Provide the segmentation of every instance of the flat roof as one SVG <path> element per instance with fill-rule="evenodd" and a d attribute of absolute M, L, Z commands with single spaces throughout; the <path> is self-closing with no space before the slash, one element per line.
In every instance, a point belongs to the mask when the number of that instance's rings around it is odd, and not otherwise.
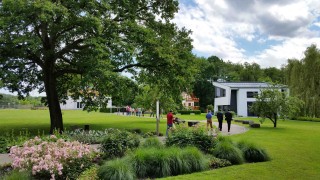
<path fill-rule="evenodd" d="M 270 87 L 270 84 L 269 83 L 261 82 L 215 82 L 215 83 L 230 87 L 231 88 L 265 88 Z"/>

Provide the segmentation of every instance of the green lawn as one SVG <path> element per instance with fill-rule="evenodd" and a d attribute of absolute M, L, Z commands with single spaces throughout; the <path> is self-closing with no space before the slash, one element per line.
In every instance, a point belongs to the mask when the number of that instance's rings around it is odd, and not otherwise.
<path fill-rule="evenodd" d="M 273 124 L 268 120 L 257 129 L 251 129 L 245 133 L 231 136 L 236 142 L 244 138 L 265 148 L 272 158 L 269 162 L 238 165 L 209 171 L 180 176 L 170 177 L 165 179 L 260 179 L 320 179 L 320 122 L 287 121 L 279 120 L 277 128 L 273 128 Z M 128 129 L 139 128 L 145 132 L 150 131 L 155 131 L 156 126 L 155 122 L 155 118 L 145 118 L 121 116 L 109 114 L 94 112 L 89 113 L 81 111 L 63 111 L 63 115 L 65 127 L 68 128 L 72 125 L 80 125 L 89 124 L 91 129 L 118 128 L 124 128 Z M 49 128 L 49 113 L 45 110 L 0 110 L 0 134 L 1 134 L 14 128 L 16 133 L 24 128 L 26 128 L 36 134 L 39 129 L 48 132 Z M 205 120 L 204 114 L 200 115 L 177 115 L 180 119 Z M 165 134 L 166 120 L 162 119 L 160 123 L 160 131 Z"/>

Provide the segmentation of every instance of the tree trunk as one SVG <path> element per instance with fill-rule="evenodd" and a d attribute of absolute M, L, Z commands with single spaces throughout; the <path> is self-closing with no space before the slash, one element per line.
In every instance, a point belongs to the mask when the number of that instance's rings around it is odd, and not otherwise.
<path fill-rule="evenodd" d="M 277 113 L 274 113 L 274 128 L 278 127 L 277 126 Z"/>
<path fill-rule="evenodd" d="M 50 129 L 50 134 L 53 134 L 54 131 L 59 131 L 60 134 L 63 130 L 63 123 L 61 110 L 57 91 L 57 87 L 56 78 L 53 71 L 53 68 L 48 67 L 44 72 L 44 81 L 45 89 L 47 97 L 48 107 L 49 105 L 50 119 L 51 124 Z"/>

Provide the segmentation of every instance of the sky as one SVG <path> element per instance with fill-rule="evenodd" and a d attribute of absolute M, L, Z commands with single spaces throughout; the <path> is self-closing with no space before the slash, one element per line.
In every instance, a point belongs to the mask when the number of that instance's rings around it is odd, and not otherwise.
<path fill-rule="evenodd" d="M 312 44 L 316 44 L 319 49 L 320 45 L 320 0 L 179 0 L 179 11 L 173 20 L 180 28 L 184 27 L 192 31 L 191 37 L 193 40 L 193 53 L 200 57 L 216 56 L 226 61 L 230 61 L 234 63 L 242 63 L 246 62 L 259 64 L 262 68 L 273 67 L 279 68 L 287 63 L 287 59 L 302 59 L 304 56 L 304 51 Z M 0 93 L 9 93 L 9 92 L 0 88 Z M 34 96 L 40 95 L 35 91 L 30 94 Z"/>
<path fill-rule="evenodd" d="M 288 59 L 300 59 L 304 58 L 304 51 L 312 44 L 316 44 L 319 49 L 320 45 L 320 0 L 179 0 L 179 11 L 176 15 L 174 21 L 180 28 L 184 27 L 191 30 L 194 48 L 193 53 L 201 57 L 217 56 L 225 61 L 230 61 L 234 63 L 254 62 L 258 64 L 263 68 L 272 67 L 280 68 L 281 66 L 286 65 Z"/>

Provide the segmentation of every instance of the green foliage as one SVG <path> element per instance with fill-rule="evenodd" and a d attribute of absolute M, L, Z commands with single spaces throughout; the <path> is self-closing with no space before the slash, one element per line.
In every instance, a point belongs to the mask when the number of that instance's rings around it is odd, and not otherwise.
<path fill-rule="evenodd" d="M 30 180 L 31 178 L 31 172 L 27 171 L 19 171 L 16 170 L 12 171 L 8 174 L 3 177 L 3 180 Z"/>
<path fill-rule="evenodd" d="M 0 137 L 0 154 L 3 153 L 7 153 L 8 152 L 8 148 L 7 139 L 5 137 L 1 136 Z"/>
<path fill-rule="evenodd" d="M 212 112 L 214 112 L 214 107 L 211 103 L 210 105 L 207 105 L 207 109 L 211 111 Z"/>
<path fill-rule="evenodd" d="M 201 114 L 201 111 L 199 110 L 179 110 L 178 113 L 180 113 L 182 115 L 190 115 L 192 113 L 197 114 Z"/>
<path fill-rule="evenodd" d="M 37 88 L 47 93 L 47 101 L 51 115 L 51 133 L 53 129 L 64 129 L 59 102 L 65 101 L 70 93 L 73 99 L 81 98 L 87 111 L 96 110 L 103 105 L 110 96 L 115 97 L 115 104 L 130 103 L 137 91 L 132 82 L 151 84 L 152 88 L 157 87 L 163 96 L 178 97 L 183 89 L 187 89 L 194 80 L 194 75 L 198 70 L 195 66 L 190 35 L 191 31 L 184 28 L 180 29 L 171 21 L 178 10 L 178 1 L 174 0 L 164 1 L 107 1 L 103 3 L 99 1 L 75 1 L 71 0 L 38 2 L 34 1 L 18 0 L 14 1 L 2 1 L 0 8 L 0 45 L 1 59 L 0 64 L 1 70 L 0 74 L 2 85 L 13 91 L 17 91 L 20 96 L 25 95 Z M 124 78 L 121 72 L 130 73 L 135 81 L 126 81 L 130 78 Z"/>
<path fill-rule="evenodd" d="M 142 143 L 142 147 L 146 148 L 148 147 L 163 148 L 164 146 L 162 142 L 160 142 L 160 140 L 156 137 L 148 137 L 150 138 L 146 138 L 144 142 Z"/>
<path fill-rule="evenodd" d="M 286 72 L 286 80 L 289 86 L 291 95 L 298 98 L 304 102 L 303 109 L 301 115 L 303 116 L 316 117 L 320 117 L 320 111 L 318 107 L 320 106 L 320 91 L 319 93 L 320 85 L 319 81 L 320 79 L 320 52 L 319 48 L 315 45 L 310 45 L 312 46 L 308 47 L 304 53 L 305 57 L 300 60 L 292 59 L 288 60 L 288 64 L 285 68 Z"/>
<path fill-rule="evenodd" d="M 241 164 L 244 162 L 243 155 L 240 149 L 234 145 L 234 144 L 227 141 L 218 141 L 212 153 L 215 157 L 222 159 L 225 159 L 229 161 L 233 164 Z"/>
<path fill-rule="evenodd" d="M 231 162 L 225 159 L 220 159 L 210 155 L 208 155 L 208 159 L 211 161 L 209 163 L 211 168 L 215 169 L 225 167 L 233 165 L 230 163 Z"/>
<path fill-rule="evenodd" d="M 282 86 L 273 86 L 267 89 L 261 90 L 260 94 L 256 97 L 256 101 L 255 101 L 250 109 L 253 112 L 261 117 L 270 119 L 273 123 L 275 128 L 277 126 L 278 114 L 282 117 L 296 116 L 299 111 L 300 107 L 302 106 L 302 102 L 298 99 L 294 97 L 289 97 L 286 93 L 282 92 L 281 93 L 281 88 L 284 88 Z"/>
<path fill-rule="evenodd" d="M 98 169 L 98 176 L 100 179 L 117 180 L 132 180 L 136 179 L 135 177 L 135 173 L 133 168 L 131 162 L 127 161 L 129 160 L 125 158 L 120 159 L 116 158 L 116 159 L 108 161 Z"/>
<path fill-rule="evenodd" d="M 298 117 L 294 120 L 305 121 L 309 121 L 320 122 L 320 118 L 305 117 L 304 117 Z"/>
<path fill-rule="evenodd" d="M 247 162 L 262 162 L 270 160 L 270 158 L 266 151 L 266 150 L 263 149 L 258 147 L 258 146 L 252 143 L 250 143 L 246 141 L 240 141 L 238 144 L 238 146 L 243 153 L 244 157 Z"/>
<path fill-rule="evenodd" d="M 128 132 L 129 131 L 119 130 L 115 129 L 114 131 L 109 134 L 109 135 L 104 137 L 101 143 L 101 150 L 105 155 L 107 158 L 120 157 L 124 156 L 127 151 L 130 150 L 134 149 L 138 147 L 140 142 L 138 135 Z"/>
<path fill-rule="evenodd" d="M 119 109 L 115 108 L 100 108 L 99 111 L 103 113 L 113 113 L 118 112 Z M 123 112 L 122 110 L 121 112 Z"/>
<path fill-rule="evenodd" d="M 131 156 L 133 162 L 133 166 L 135 169 L 136 173 L 139 178 L 157 178 L 164 177 L 172 175 L 176 175 L 195 172 L 204 170 L 208 169 L 208 162 L 204 155 L 197 148 L 191 147 L 181 149 L 177 147 L 163 148 L 156 148 L 141 148 L 136 150 Z"/>
<path fill-rule="evenodd" d="M 92 166 L 81 173 L 79 177 L 78 176 L 77 180 L 98 180 L 99 178 L 97 174 L 98 172 L 98 167 L 95 165 Z"/>
<path fill-rule="evenodd" d="M 96 144 L 101 142 L 103 138 L 103 137 L 108 135 L 108 131 L 107 129 L 103 131 L 93 130 L 86 131 L 77 129 L 79 130 L 69 131 L 64 131 L 63 134 L 67 136 L 70 140 L 78 141 L 83 143 L 92 144 Z"/>
<path fill-rule="evenodd" d="M 204 152 L 208 152 L 214 147 L 215 143 L 214 138 L 213 140 L 212 136 L 208 136 L 208 135 L 207 131 L 203 128 L 195 128 L 181 127 L 177 127 L 177 128 L 166 140 L 166 145 L 169 146 L 177 146 L 181 147 L 194 146 L 198 148 Z"/>

